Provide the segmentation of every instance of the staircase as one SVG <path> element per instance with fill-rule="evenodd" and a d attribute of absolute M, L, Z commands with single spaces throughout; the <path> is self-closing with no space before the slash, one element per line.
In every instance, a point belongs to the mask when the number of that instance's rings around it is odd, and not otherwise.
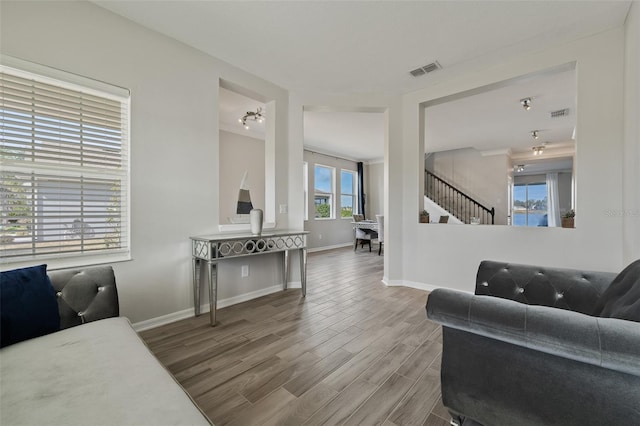
<path fill-rule="evenodd" d="M 493 225 L 495 218 L 495 208 L 489 208 L 483 205 L 471 197 L 426 169 L 425 170 L 425 195 L 434 202 L 464 223 L 469 224 L 472 217 L 478 218 L 480 224 L 486 224 Z"/>

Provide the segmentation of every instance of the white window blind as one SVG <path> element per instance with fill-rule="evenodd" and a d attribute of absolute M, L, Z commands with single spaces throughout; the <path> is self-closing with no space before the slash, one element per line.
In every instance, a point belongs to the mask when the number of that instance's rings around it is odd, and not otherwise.
<path fill-rule="evenodd" d="M 129 252 L 129 208 L 128 203 L 129 161 L 129 97 L 116 95 L 4 66 L 0 69 L 0 134 L 1 138 L 0 177 L 0 253 L 4 262 L 27 259 L 53 257 L 64 257 Z"/>

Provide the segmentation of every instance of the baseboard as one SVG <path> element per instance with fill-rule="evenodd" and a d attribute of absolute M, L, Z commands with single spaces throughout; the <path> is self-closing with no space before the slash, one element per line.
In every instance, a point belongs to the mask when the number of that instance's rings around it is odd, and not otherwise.
<path fill-rule="evenodd" d="M 186 318 L 194 316 L 194 308 L 190 308 L 147 320 L 146 320 L 131 324 L 136 332 L 139 332 L 154 328 L 163 325 L 178 321 Z M 208 312 L 208 305 L 207 310 Z"/>
<path fill-rule="evenodd" d="M 388 286 L 401 286 L 423 290 L 430 292 L 440 287 L 424 283 L 405 280 L 390 280 L 384 283 Z"/>
<path fill-rule="evenodd" d="M 310 249 L 307 250 L 308 253 L 311 253 L 323 251 L 340 248 L 348 247 L 353 246 L 353 242 L 348 242 L 350 243 L 344 243 L 328 246 L 319 247 Z"/>
<path fill-rule="evenodd" d="M 135 323 L 132 325 L 135 331 L 139 332 L 164 325 L 194 316 L 194 308 L 190 308 Z M 217 309 L 223 308 L 281 291 L 282 291 L 282 285 L 276 285 L 262 289 L 217 301 Z M 301 288 L 301 281 L 293 281 L 288 283 L 288 288 Z M 210 309 L 207 301 L 206 303 L 201 305 L 201 314 L 208 313 Z"/>
<path fill-rule="evenodd" d="M 440 288 L 451 289 L 450 287 L 440 286 L 428 284 L 424 283 L 405 280 L 389 280 L 384 276 L 382 282 L 387 286 L 401 286 L 423 290 L 431 292 L 432 291 Z M 470 294 L 474 294 L 474 292 L 465 290 L 453 289 L 459 291 Z"/>

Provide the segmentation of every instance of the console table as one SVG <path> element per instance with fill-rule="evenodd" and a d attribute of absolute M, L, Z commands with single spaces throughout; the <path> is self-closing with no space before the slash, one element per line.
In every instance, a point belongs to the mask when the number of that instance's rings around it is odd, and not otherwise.
<path fill-rule="evenodd" d="M 196 316 L 200 315 L 200 298 L 202 278 L 201 262 L 207 262 L 207 275 L 209 287 L 210 322 L 213 327 L 216 323 L 217 295 L 217 263 L 229 259 L 279 252 L 283 252 L 284 290 L 286 290 L 289 270 L 289 252 L 293 250 L 300 250 L 300 267 L 302 295 L 306 297 L 306 264 L 307 260 L 306 241 L 306 231 L 275 230 L 267 230 L 258 235 L 247 233 L 223 233 L 201 236 L 190 237 L 192 244 L 193 286 L 194 296 L 194 310 Z"/>

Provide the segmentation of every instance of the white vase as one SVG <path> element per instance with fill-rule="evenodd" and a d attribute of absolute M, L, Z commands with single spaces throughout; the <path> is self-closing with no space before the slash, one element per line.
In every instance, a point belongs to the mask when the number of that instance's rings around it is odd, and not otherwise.
<path fill-rule="evenodd" d="M 250 227 L 252 235 L 260 235 L 262 231 L 263 225 L 263 211 L 260 209 L 252 209 L 250 212 Z"/>

